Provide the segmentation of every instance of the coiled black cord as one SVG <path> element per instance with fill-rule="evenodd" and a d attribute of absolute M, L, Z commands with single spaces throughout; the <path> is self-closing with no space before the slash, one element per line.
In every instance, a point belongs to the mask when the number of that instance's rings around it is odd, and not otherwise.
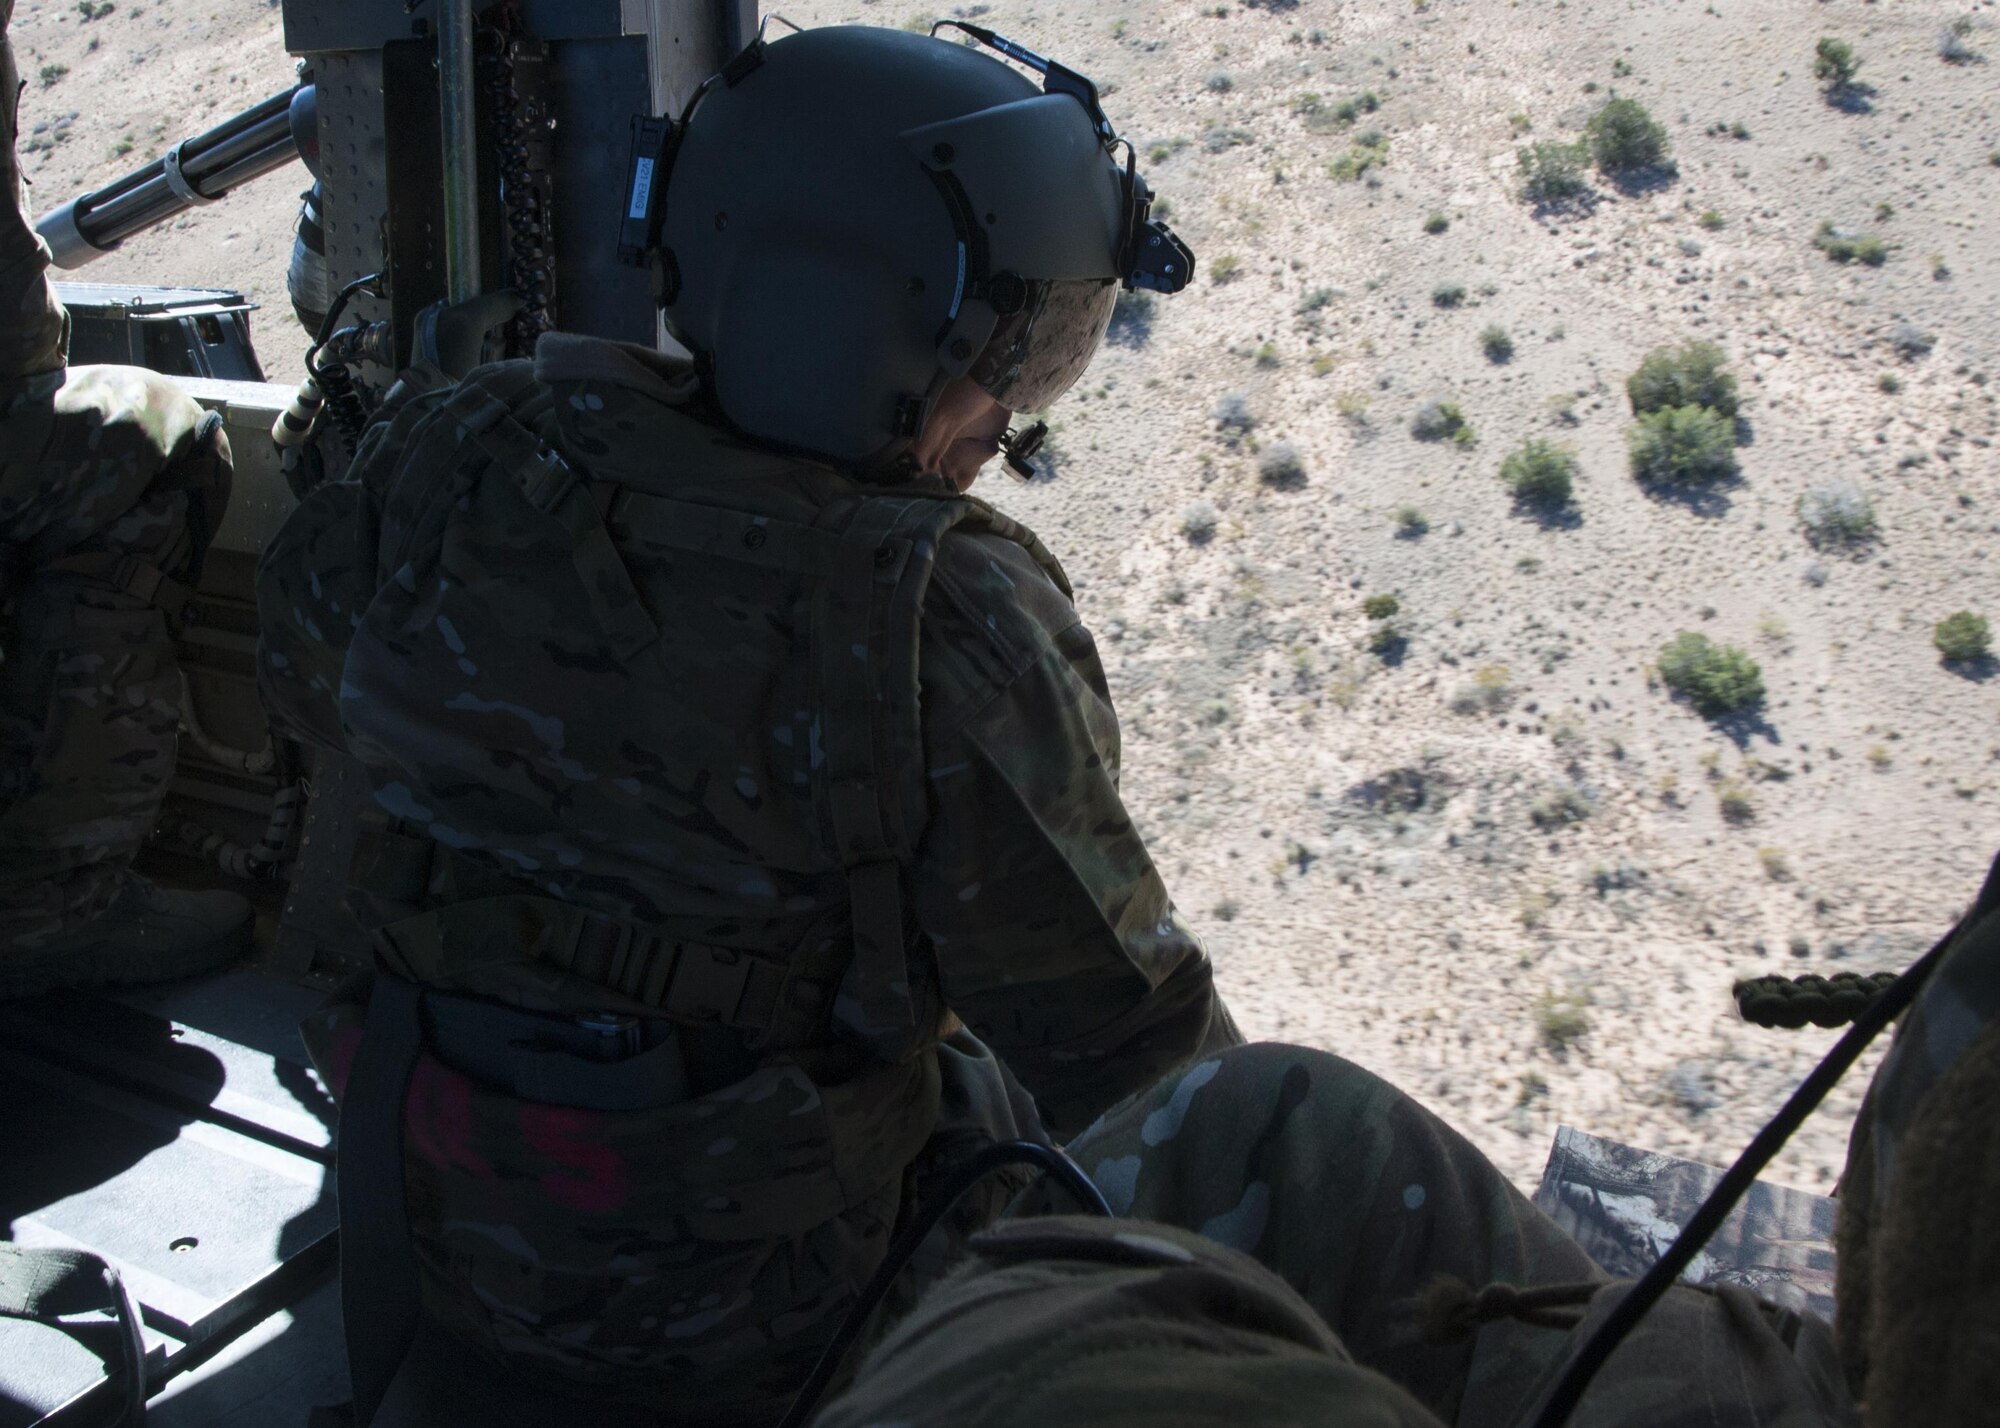
<path fill-rule="evenodd" d="M 1080 1167 L 1063 1150 L 1049 1144 L 1020 1140 L 990 1145 L 960 1165 L 899 1235 L 835 1333 L 779 1424 L 779 1428 L 802 1428 L 893 1283 L 927 1235 L 965 1194 L 992 1172 L 1013 1164 L 1035 1164 L 1052 1177 L 1087 1210 L 1106 1219 L 1115 1217 L 1103 1195 Z"/>
<path fill-rule="evenodd" d="M 338 323 L 352 297 L 365 290 L 379 294 L 380 272 L 358 278 L 343 287 L 330 305 L 312 347 L 306 355 L 306 366 L 324 395 L 326 409 L 351 451 L 358 446 L 368 421 L 368 411 L 351 372 L 345 363 L 338 361 L 322 363 L 320 359 L 338 330 Z"/>

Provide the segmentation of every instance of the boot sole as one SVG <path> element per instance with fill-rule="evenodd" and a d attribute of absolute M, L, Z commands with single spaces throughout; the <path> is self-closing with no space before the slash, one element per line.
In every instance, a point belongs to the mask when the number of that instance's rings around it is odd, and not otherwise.
<path fill-rule="evenodd" d="M 43 961 L 9 965 L 10 959 L 0 958 L 0 1000 L 11 1000 L 61 988 L 86 988 L 140 985 L 176 980 L 220 969 L 245 957 L 251 950 L 253 919 L 249 919 L 199 945 L 169 952 L 131 946 L 99 944 L 79 949 L 68 949 Z"/>

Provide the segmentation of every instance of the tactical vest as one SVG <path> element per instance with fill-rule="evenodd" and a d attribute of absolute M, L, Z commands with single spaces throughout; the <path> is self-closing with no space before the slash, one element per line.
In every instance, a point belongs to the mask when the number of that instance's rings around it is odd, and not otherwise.
<path fill-rule="evenodd" d="M 939 483 L 868 487 L 838 471 L 752 447 L 680 413 L 657 395 L 583 378 L 550 385 L 526 361 L 477 371 L 451 391 L 408 402 L 358 452 L 351 478 L 314 492 L 267 550 L 258 573 L 265 693 L 282 719 L 367 764 L 390 823 L 360 841 L 351 901 L 372 928 L 384 970 L 424 988 L 566 1017 L 606 1013 L 733 1029 L 758 1068 L 747 1079 L 642 1113 L 570 1118 L 570 1138 L 605 1137 L 629 1163 L 629 1206 L 650 1241 L 682 1235 L 722 1247 L 801 1237 L 833 1222 L 856 1255 L 895 1214 L 898 1182 L 933 1132 L 940 1076 L 931 1048 L 954 1028 L 906 914 L 902 877 L 928 814 L 917 667 L 925 593 L 947 533 L 987 533 L 1023 546 L 1066 594 L 1063 573 L 1026 530 Z M 706 689 L 756 688 L 766 665 L 786 708 L 709 712 L 721 749 L 727 724 L 771 719 L 796 759 L 768 771 L 766 838 L 773 808 L 795 811 L 788 858 L 814 867 L 825 898 L 795 929 L 789 900 L 761 894 L 693 921 L 664 904 L 655 916 L 614 915 L 599 883 L 560 884 L 566 848 L 473 848 L 442 795 L 479 797 L 481 720 L 505 722 L 506 740 L 546 744 L 524 774 L 519 746 L 491 774 L 523 816 L 611 824 L 620 740 L 671 746 L 663 721 L 691 718 Z M 450 1223 L 511 1221 L 575 1274 L 597 1252 L 560 1214 L 509 1208 L 508 1195 L 536 1193 L 535 1146 L 511 1146 L 521 1113 L 473 1082 L 468 1123 L 497 1180 L 411 1163 L 412 1203 L 438 1204 Z M 687 769 L 647 792 L 693 813 L 734 801 L 737 769 Z M 670 1340 L 690 1367 L 710 1361 L 728 1382 L 745 1350 L 741 1333 Z M 603 706 L 660 687 L 662 654 L 709 660 L 659 709 Z M 658 592 L 729 590 L 711 655 L 689 613 Z M 769 1301 L 772 1344 L 820 1311 L 808 1304 Z M 706 845 L 661 852 L 659 883 L 670 887 Z M 699 1251 L 646 1269 L 656 1282 L 705 1272 Z M 367 1098 L 400 1108 L 405 1092 L 350 1088 L 342 1135 Z M 475 1265 L 460 1296 L 470 1307 L 506 1291 Z M 858 1258 L 811 1294 L 860 1283 L 874 1267 Z M 574 827 L 574 837 L 617 840 L 620 827 Z M 755 608 L 757 591 L 791 603 L 788 612 Z M 424 1122 L 424 1095 L 411 1091 L 412 1127 Z"/>
<path fill-rule="evenodd" d="M 925 593 L 946 532 L 985 531 L 1020 543 L 1066 591 L 1062 570 L 1032 534 L 979 501 L 926 485 L 881 489 L 793 460 L 836 494 L 807 519 L 710 505 L 593 478 L 529 429 L 555 402 L 529 363 L 516 361 L 478 371 L 408 430 L 398 488 L 386 506 L 375 566 L 384 575 L 350 647 L 349 668 L 373 641 L 391 647 L 414 621 L 443 621 L 499 588 L 453 588 L 432 599 L 437 552 L 467 531 L 505 532 L 509 566 L 563 589 L 549 598 L 568 611 L 585 608 L 612 659 L 627 663 L 648 650 L 674 611 L 647 609 L 628 574 L 622 551 L 668 552 L 681 564 L 749 565 L 810 582 L 810 686 L 817 717 L 814 804 L 845 874 L 851 924 L 846 938 L 815 936 L 782 961 L 746 949 L 661 938 L 645 927 L 528 890 L 526 879 L 472 872 L 436 838 L 394 833 L 364 841 L 355 887 L 383 913 L 431 904 L 381 921 L 378 935 L 390 963 L 420 983 L 452 987 L 466 965 L 490 963 L 502 943 L 523 961 L 588 983 L 597 1007 L 738 1029 L 760 1045 L 800 1048 L 821 1035 L 830 989 L 853 968 L 869 1042 L 889 1060 L 910 1054 L 916 1022 L 900 876 L 927 815 L 918 694 L 918 634 Z M 720 442 L 701 454 L 708 462 L 735 448 L 759 468 L 773 465 L 770 454 Z"/>

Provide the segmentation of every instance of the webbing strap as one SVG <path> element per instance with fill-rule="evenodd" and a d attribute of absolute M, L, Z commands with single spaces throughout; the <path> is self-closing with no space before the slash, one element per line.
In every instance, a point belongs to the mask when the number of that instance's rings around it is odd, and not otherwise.
<path fill-rule="evenodd" d="M 41 567 L 41 573 L 73 576 L 132 597 L 160 609 L 176 622 L 182 618 L 193 593 L 190 588 L 166 574 L 156 566 L 135 556 L 113 552 L 93 552 L 62 557 Z"/>
<path fill-rule="evenodd" d="M 840 536 L 833 563 L 815 601 L 814 637 L 822 713 L 827 807 L 835 849 L 846 867 L 863 1015 L 871 1031 L 909 1030 L 915 1019 L 909 982 L 901 869 L 912 851 L 897 787 L 899 732 L 892 692 L 903 664 L 891 642 L 901 633 L 915 638 L 915 620 L 898 621 L 893 602 L 913 548 L 909 528 L 953 520 L 956 512 L 933 497 L 876 496 L 861 502 Z"/>
<path fill-rule="evenodd" d="M 510 475 L 523 496 L 536 511 L 566 528 L 571 540 L 571 561 L 594 616 L 620 660 L 629 660 L 657 640 L 659 631 L 640 601 L 592 495 L 563 456 L 542 443 L 500 403 L 492 402 L 480 412 L 478 424 L 466 423 L 469 437 L 500 469 Z"/>
<path fill-rule="evenodd" d="M 422 1048 L 421 989 L 387 973 L 378 973 L 372 988 L 363 1031 L 348 1078 L 337 1125 L 335 1172 L 339 1215 L 341 1300 L 356 1424 L 367 1428 L 410 1348 L 419 1323 L 418 1270 L 409 1229 L 403 1162 L 403 1119 L 409 1085 Z"/>
<path fill-rule="evenodd" d="M 80 1250 L 24 1247 L 0 1241 L 0 1316 L 42 1322 L 60 1330 L 58 1319 L 97 1311 L 114 1314 L 120 1330 L 120 1369 L 123 1391 L 119 1428 L 138 1428 L 143 1423 L 146 1394 L 145 1351 L 137 1310 L 118 1270 L 98 1255 Z"/>
<path fill-rule="evenodd" d="M 697 553 L 716 558 L 814 574 L 831 569 L 839 542 L 838 534 L 808 525 L 618 487 L 610 502 L 607 520 L 623 544 L 649 549 Z"/>
<path fill-rule="evenodd" d="M 453 967 L 493 962 L 496 952 L 517 948 L 522 959 L 554 966 L 678 1022 L 723 1026 L 754 1033 L 765 1031 L 776 1018 L 786 978 L 786 966 L 737 949 L 657 937 L 632 924 L 596 914 L 555 899 L 524 894 L 476 898 L 417 913 L 381 926 L 375 936 L 409 969 L 427 982 L 449 983 Z"/>

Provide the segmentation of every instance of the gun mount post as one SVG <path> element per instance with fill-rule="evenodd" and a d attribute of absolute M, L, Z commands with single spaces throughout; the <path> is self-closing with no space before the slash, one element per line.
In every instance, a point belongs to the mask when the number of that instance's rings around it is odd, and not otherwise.
<path fill-rule="evenodd" d="M 437 0 L 437 34 L 444 205 L 443 218 L 448 298 L 455 303 L 468 300 L 482 292 L 479 172 L 473 0 Z"/>

